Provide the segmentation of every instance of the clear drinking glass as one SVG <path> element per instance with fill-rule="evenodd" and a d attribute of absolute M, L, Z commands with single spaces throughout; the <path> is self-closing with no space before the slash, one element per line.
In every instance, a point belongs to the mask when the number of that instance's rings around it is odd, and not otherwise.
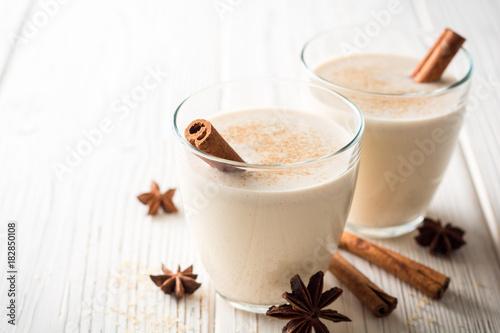
<path fill-rule="evenodd" d="M 297 273 L 306 281 L 319 270 L 326 271 L 340 239 L 350 207 L 356 179 L 364 121 L 360 112 L 348 99 L 333 91 L 304 82 L 278 79 L 256 79 L 219 84 L 200 91 L 185 100 L 176 110 L 173 120 L 173 130 L 177 144 L 176 161 L 181 196 L 189 227 L 195 239 L 203 263 L 218 293 L 238 308 L 254 312 L 265 312 L 271 305 L 282 303 L 281 293 L 289 289 L 289 280 Z M 241 163 L 218 158 L 199 151 L 186 141 L 183 134 L 189 123 L 196 119 L 208 119 L 220 131 L 225 113 L 246 112 L 265 109 L 269 127 L 300 121 L 294 111 L 300 111 L 304 117 L 321 117 L 321 122 L 335 125 L 341 144 L 327 155 L 292 164 L 270 165 Z M 239 172 L 224 172 L 210 166 L 204 160 L 220 163 Z"/>
<path fill-rule="evenodd" d="M 420 93 L 383 94 L 353 89 L 322 77 L 315 72 L 319 66 L 333 59 L 345 57 L 354 54 L 388 54 L 405 56 L 421 59 L 433 43 L 438 34 L 419 31 L 397 30 L 382 27 L 376 35 L 351 27 L 345 27 L 319 35 L 308 42 L 304 47 L 302 53 L 302 60 L 311 81 L 340 93 L 354 102 L 363 113 L 366 125 L 363 142 L 359 174 L 352 206 L 347 225 L 347 229 L 372 237 L 395 237 L 409 232 L 415 229 L 421 221 L 449 163 L 463 122 L 473 67 L 472 61 L 466 50 L 462 48 L 454 58 L 447 70 L 454 76 L 456 82 L 436 90 Z M 373 115 L 379 109 L 403 112 L 406 107 L 423 107 L 437 111 L 434 115 L 422 117 L 413 117 L 390 119 L 380 115 Z"/>

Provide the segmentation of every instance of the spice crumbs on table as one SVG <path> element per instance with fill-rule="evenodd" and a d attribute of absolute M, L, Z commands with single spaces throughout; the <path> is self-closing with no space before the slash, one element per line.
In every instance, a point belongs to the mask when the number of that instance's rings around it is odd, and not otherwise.
<path fill-rule="evenodd" d="M 421 301 L 425 304 L 423 305 L 428 305 L 429 303 L 428 299 L 424 298 L 426 297 L 420 296 L 419 299 Z"/>

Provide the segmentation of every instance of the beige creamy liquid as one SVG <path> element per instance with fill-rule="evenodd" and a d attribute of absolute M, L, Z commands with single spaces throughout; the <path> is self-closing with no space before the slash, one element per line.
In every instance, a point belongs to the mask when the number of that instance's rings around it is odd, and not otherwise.
<path fill-rule="evenodd" d="M 179 170 L 183 201 L 189 223 L 197 242 L 203 263 L 218 292 L 232 300 L 244 303 L 264 305 L 282 303 L 281 293 L 289 289 L 289 279 L 298 273 L 306 280 L 318 270 L 326 270 L 332 253 L 336 250 L 347 216 L 353 192 L 356 172 L 356 161 L 351 161 L 350 150 L 322 163 L 284 170 L 225 173 L 211 167 L 193 154 L 184 154 L 187 160 Z M 263 110 L 247 110 L 217 115 L 209 120 L 247 163 L 270 164 L 294 163 L 319 157 L 331 153 L 347 144 L 352 137 L 340 126 L 331 120 L 296 111 L 267 109 Z"/>
<path fill-rule="evenodd" d="M 340 88 L 339 92 L 343 93 L 357 105 L 365 116 L 365 129 L 359 174 L 349 222 L 368 227 L 384 227 L 401 225 L 413 221 L 424 213 L 442 177 L 454 148 L 462 123 L 464 108 L 459 106 L 459 96 L 455 93 L 438 94 L 432 97 L 407 98 L 403 97 L 391 98 L 381 95 L 359 93 Z M 456 81 L 446 74 L 439 82 L 425 84 L 415 83 L 409 76 L 419 60 L 400 56 L 368 54 L 335 59 L 322 65 L 316 69 L 316 73 L 327 80 L 348 88 L 386 94 L 419 93 L 443 88 Z"/>

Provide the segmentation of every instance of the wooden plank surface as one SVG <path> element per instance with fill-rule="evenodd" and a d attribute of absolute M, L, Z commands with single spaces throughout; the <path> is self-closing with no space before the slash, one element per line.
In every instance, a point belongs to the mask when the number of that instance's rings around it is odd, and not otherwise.
<path fill-rule="evenodd" d="M 490 222 L 492 233 L 500 245 L 500 232 L 498 228 L 500 224 L 500 173 L 497 168 L 500 163 L 500 136 L 497 129 L 500 122 L 500 115 L 498 111 L 500 107 L 500 70 L 497 65 L 500 48 L 499 38 L 500 34 L 500 25 L 495 14 L 500 11 L 500 3 L 493 1 L 488 1 L 473 3 L 466 1 L 440 1 L 434 5 L 429 13 L 430 20 L 434 22 L 436 27 L 451 26 L 469 36 L 466 46 L 474 60 L 475 71 L 474 78 L 474 85 L 471 89 L 470 98 L 463 139 L 465 145 L 471 148 L 466 156 L 467 161 L 473 170 L 476 164 L 478 172 L 471 174 L 475 177 L 476 187 L 483 198 L 481 201 L 486 217 Z"/>
<path fill-rule="evenodd" d="M 22 0 L 18 1 L 4 1 L 0 3 L 0 82 L 1 82 L 6 68 L 9 62 L 17 52 L 21 50 L 23 46 L 29 43 L 29 41 L 35 38 L 36 33 L 30 33 L 29 27 L 33 24 L 33 18 L 31 14 L 33 7 L 33 1 L 29 0 Z"/>
<path fill-rule="evenodd" d="M 322 31 L 353 22 L 362 27 L 374 17 L 371 12 L 386 9 L 388 1 L 294 1 L 223 1 L 217 2 L 103 1 L 92 0 L 61 5 L 56 15 L 14 54 L 4 39 L 0 47 L 0 68 L 8 67 L 0 84 L 0 191 L 1 249 L 5 249 L 5 222 L 15 219 L 19 224 L 18 332 L 279 332 L 284 322 L 236 310 L 215 294 L 186 226 L 184 212 L 150 218 L 135 196 L 148 190 L 151 179 L 157 180 L 163 189 L 178 186 L 173 164 L 175 157 L 170 127 L 172 112 L 182 99 L 198 89 L 220 81 L 259 76 L 302 77 L 299 52 L 306 40 Z M 464 143 L 456 153 L 429 213 L 466 228 L 468 245 L 448 259 L 431 257 L 408 236 L 377 242 L 452 276 L 452 286 L 443 301 L 431 301 L 402 282 L 360 259 L 345 253 L 346 258 L 400 302 L 392 316 L 377 320 L 347 290 L 334 307 L 352 318 L 353 323 L 330 325 L 337 332 L 499 332 L 500 262 L 490 228 L 498 222 L 500 173 L 497 169 L 500 140 L 494 129 L 499 119 L 496 110 L 500 100 L 495 82 L 500 81 L 496 61 L 499 4 L 484 0 L 474 4 L 464 1 L 439 3 L 422 1 L 401 1 L 402 13 L 393 16 L 389 27 L 412 26 L 440 28 L 446 24 L 465 34 L 477 65 L 477 85 L 484 81 L 489 95 L 483 98 L 467 119 Z M 204 285 L 195 294 L 179 302 L 161 293 L 149 280 L 148 274 L 160 273 L 160 262 L 170 267 L 193 265 Z M 91 148 L 91 152 L 67 172 L 54 172 L 54 162 L 62 162 L 107 118 L 113 127 Z M 9 12 L 0 31 L 3 35 L 41 10 L 39 1 L 29 11 L 20 3 L 7 6 Z M 126 101 L 153 72 L 159 84 L 131 104 Z M 326 286 L 343 285 L 328 273 Z M 0 331 L 14 331 L 2 319 Z M 4 296 L 7 283 L 2 278 L 0 289 Z"/>

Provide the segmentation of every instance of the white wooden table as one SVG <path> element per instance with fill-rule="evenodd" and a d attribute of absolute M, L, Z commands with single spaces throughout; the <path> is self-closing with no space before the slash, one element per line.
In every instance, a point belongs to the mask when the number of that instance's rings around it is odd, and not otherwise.
<path fill-rule="evenodd" d="M 75 0 L 1 0 L 0 7 L 0 194 L 1 270 L 6 272 L 6 234 L 8 221 L 17 221 L 17 326 L 7 325 L 6 308 L 8 283 L 5 277 L 0 280 L 2 303 L 0 332 L 278 332 L 286 322 L 238 311 L 216 295 L 197 256 L 182 210 L 174 215 L 146 216 L 146 209 L 135 196 L 148 190 L 151 179 L 157 180 L 163 189 L 176 186 L 170 122 L 175 107 L 192 92 L 211 84 L 232 79 L 268 76 L 301 78 L 299 55 L 303 43 L 315 34 L 343 24 L 358 23 L 361 28 L 374 19 L 372 12 L 386 9 L 389 1 L 306 1 L 224 0 L 189 1 Z M 391 17 L 390 27 L 408 26 L 440 30 L 447 25 L 466 36 L 476 67 L 469 112 L 457 151 L 428 213 L 465 228 L 467 245 L 448 258 L 430 256 L 412 240 L 413 235 L 377 242 L 453 277 L 450 289 L 442 301 L 433 301 L 377 267 L 346 253 L 345 257 L 400 302 L 394 313 L 385 319 L 374 318 L 347 289 L 334 308 L 353 319 L 352 323 L 330 325 L 337 332 L 500 332 L 500 200 L 500 135 L 500 71 L 498 64 L 500 29 L 500 4 L 492 0 L 401 1 L 402 12 Z M 179 302 L 156 289 L 147 274 L 160 272 L 161 261 L 169 267 L 194 265 L 203 286 L 193 295 Z M 108 130 L 90 146 L 81 142 L 98 127 Z M 145 89 L 141 84 L 154 71 L 156 80 Z M 343 285 L 328 273 L 326 286 Z M 77 149 L 87 152 L 79 159 L 71 152 Z"/>

